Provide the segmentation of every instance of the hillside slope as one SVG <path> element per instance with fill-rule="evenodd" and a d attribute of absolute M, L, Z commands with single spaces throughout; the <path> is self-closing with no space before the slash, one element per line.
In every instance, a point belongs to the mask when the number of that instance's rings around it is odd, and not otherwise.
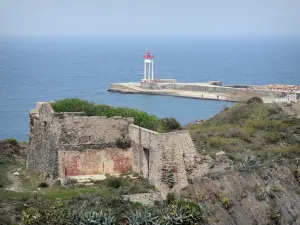
<path fill-rule="evenodd" d="M 207 217 L 207 223 L 211 225 L 217 224 L 222 225 L 264 225 L 277 224 L 300 225 L 300 120 L 285 113 L 281 108 L 274 104 L 264 104 L 255 99 L 246 103 L 240 103 L 222 112 L 201 124 L 192 124 L 187 126 L 199 152 L 198 167 L 199 172 L 197 176 L 190 175 L 190 183 L 181 193 L 182 197 L 194 200 L 200 204 Z M 221 151 L 225 152 L 215 154 Z"/>
<path fill-rule="evenodd" d="M 275 104 L 265 104 L 258 101 L 250 101 L 247 103 L 240 103 L 230 108 L 225 110 L 208 120 L 200 124 L 193 124 L 186 127 L 189 131 L 199 152 L 203 154 L 208 154 L 212 156 L 219 151 L 225 151 L 233 161 L 242 160 L 247 156 L 256 156 L 262 160 L 266 160 L 272 157 L 280 154 L 285 157 L 292 158 L 300 154 L 300 119 L 285 114 L 283 110 Z"/>

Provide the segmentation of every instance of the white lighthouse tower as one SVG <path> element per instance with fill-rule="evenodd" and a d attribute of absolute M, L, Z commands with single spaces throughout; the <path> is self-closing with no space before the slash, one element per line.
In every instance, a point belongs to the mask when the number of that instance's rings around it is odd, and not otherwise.
<path fill-rule="evenodd" d="M 154 56 L 152 55 L 151 54 L 149 50 L 144 56 L 143 59 L 144 57 L 144 79 L 141 81 L 146 82 L 150 82 L 154 80 L 154 64 L 153 66 L 154 60 Z"/>

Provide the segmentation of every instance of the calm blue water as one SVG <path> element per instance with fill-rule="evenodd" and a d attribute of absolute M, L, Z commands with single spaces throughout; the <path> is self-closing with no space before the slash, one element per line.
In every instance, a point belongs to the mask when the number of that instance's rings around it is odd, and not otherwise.
<path fill-rule="evenodd" d="M 300 84 L 300 43 L 295 40 L 274 40 L 204 39 L 198 38 L 174 39 L 145 39 L 97 38 L 74 39 L 70 38 L 56 39 L 21 38 L 17 39 L 0 39 L 0 139 L 12 137 L 22 140 L 28 140 L 26 134 L 29 129 L 29 121 L 28 116 L 29 110 L 35 108 L 35 101 L 47 101 L 70 97 L 78 97 L 96 102 L 119 106 L 134 107 L 157 115 L 161 117 L 175 117 L 183 124 L 210 117 L 218 112 L 225 106 L 231 105 L 231 103 L 160 96 L 134 95 L 112 93 L 106 92 L 111 82 L 124 82 L 139 81 L 143 74 L 143 55 L 149 48 L 156 57 L 155 64 L 155 71 L 156 77 L 167 78 L 174 78 L 186 82 L 220 80 L 228 84 L 264 84 L 273 83 Z"/>

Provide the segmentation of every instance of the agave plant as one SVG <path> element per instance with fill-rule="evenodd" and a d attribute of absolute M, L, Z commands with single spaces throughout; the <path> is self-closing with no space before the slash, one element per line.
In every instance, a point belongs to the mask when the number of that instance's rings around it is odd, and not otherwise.
<path fill-rule="evenodd" d="M 160 225 L 163 223 L 159 223 L 159 219 L 158 216 L 155 216 L 148 212 L 148 209 L 145 208 L 140 211 L 132 212 L 132 214 L 130 218 L 127 217 L 128 220 L 130 225 Z"/>
<path fill-rule="evenodd" d="M 193 206 L 187 203 L 188 204 L 173 204 L 166 209 L 162 218 L 163 218 L 162 224 L 167 225 L 188 224 L 186 225 L 192 224 L 197 224 L 197 222 L 199 222 L 203 221 L 203 217 L 201 209 L 199 207 Z"/>
<path fill-rule="evenodd" d="M 84 225 L 113 225 L 117 222 L 116 221 L 115 217 L 102 211 L 98 212 L 100 213 L 94 212 L 73 212 L 72 219 L 73 224 Z"/>
<path fill-rule="evenodd" d="M 259 160 L 254 156 L 250 156 L 250 157 L 245 156 L 245 157 L 244 161 L 239 163 L 239 164 L 236 165 L 236 169 L 240 171 L 250 170 L 252 168 L 258 165 L 259 164 Z"/>

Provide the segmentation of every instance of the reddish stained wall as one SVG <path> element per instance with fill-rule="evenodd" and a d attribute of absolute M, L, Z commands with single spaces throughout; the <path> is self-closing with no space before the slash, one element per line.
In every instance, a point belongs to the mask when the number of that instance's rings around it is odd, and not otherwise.
<path fill-rule="evenodd" d="M 111 174 L 118 174 L 123 173 L 130 169 L 132 164 L 132 150 L 112 149 L 104 149 L 100 150 L 90 149 L 89 150 L 79 151 L 59 151 L 59 169 L 61 177 L 67 176 L 90 175 L 94 175 L 106 173 Z"/>

